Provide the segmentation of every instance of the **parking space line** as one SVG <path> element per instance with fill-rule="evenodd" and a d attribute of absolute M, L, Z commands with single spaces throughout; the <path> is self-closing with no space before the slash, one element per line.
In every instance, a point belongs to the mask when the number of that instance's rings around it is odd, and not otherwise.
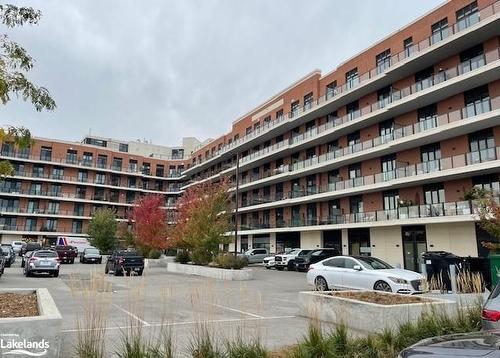
<path fill-rule="evenodd" d="M 113 304 L 111 305 L 117 308 L 131 317 L 140 322 L 145 326 L 150 326 L 150 323 L 147 322 L 143 320 L 136 315 L 124 309 L 116 304 Z"/>
<path fill-rule="evenodd" d="M 166 323 L 153 323 L 146 326 L 130 325 L 132 326 L 115 326 L 98 328 L 90 329 L 71 329 L 61 330 L 62 333 L 71 333 L 95 330 L 123 330 L 129 328 L 144 327 L 153 328 L 157 327 L 180 326 L 197 324 L 216 323 L 229 323 L 251 321 L 268 320 L 283 319 L 287 319 L 298 318 L 294 315 L 289 315 L 287 316 L 281 316 L 259 317 L 242 318 L 228 319 L 206 320 L 192 321 L 176 322 Z"/>
<path fill-rule="evenodd" d="M 242 314 L 247 315 L 251 317 L 258 318 L 263 318 L 265 317 L 261 316 L 248 312 L 247 312 L 230 307 L 216 304 L 211 304 L 214 306 L 231 311 Z"/>

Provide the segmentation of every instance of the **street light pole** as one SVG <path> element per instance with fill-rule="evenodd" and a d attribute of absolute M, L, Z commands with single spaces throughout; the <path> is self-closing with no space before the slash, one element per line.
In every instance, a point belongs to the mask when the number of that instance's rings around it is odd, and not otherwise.
<path fill-rule="evenodd" d="M 238 222 L 239 216 L 238 218 L 239 198 L 239 152 L 237 152 L 236 155 L 236 171 L 235 175 L 236 179 L 236 186 L 235 195 L 236 199 L 235 201 L 236 205 L 235 212 L 235 227 L 234 252 L 234 253 L 236 257 L 238 252 L 237 252 Z"/>

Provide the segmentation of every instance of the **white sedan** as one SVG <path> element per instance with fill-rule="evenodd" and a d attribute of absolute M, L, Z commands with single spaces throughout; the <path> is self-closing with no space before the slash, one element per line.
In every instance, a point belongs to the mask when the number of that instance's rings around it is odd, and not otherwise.
<path fill-rule="evenodd" d="M 309 285 L 314 285 L 317 290 L 325 291 L 331 289 L 353 289 L 376 290 L 409 294 L 422 293 L 424 289 L 425 277 L 419 273 L 407 270 L 395 268 L 379 259 L 373 257 L 361 256 L 335 256 L 310 265 L 307 275 L 307 281 Z"/>

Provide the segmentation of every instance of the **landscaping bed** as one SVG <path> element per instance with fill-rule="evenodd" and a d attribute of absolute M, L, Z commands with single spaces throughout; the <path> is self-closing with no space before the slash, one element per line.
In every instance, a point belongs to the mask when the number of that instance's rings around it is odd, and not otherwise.
<path fill-rule="evenodd" d="M 203 266 L 190 264 L 185 264 L 169 262 L 167 265 L 167 272 L 187 274 L 206 277 L 213 278 L 221 280 L 240 281 L 249 280 L 253 279 L 253 273 L 251 269 L 243 268 L 245 269 L 230 269 L 207 266 Z"/>
<path fill-rule="evenodd" d="M 417 296 L 410 296 L 396 295 L 388 293 L 381 292 L 361 291 L 334 291 L 329 294 L 337 297 L 356 300 L 366 302 L 383 305 L 395 305 L 416 303 L 420 303 L 429 302 L 429 299 L 424 298 Z"/>
<path fill-rule="evenodd" d="M 37 296 L 35 292 L 26 294 L 20 293 L 9 293 L 11 292 L 3 293 L 0 292 L 0 318 L 28 317 L 33 316 L 39 316 Z"/>

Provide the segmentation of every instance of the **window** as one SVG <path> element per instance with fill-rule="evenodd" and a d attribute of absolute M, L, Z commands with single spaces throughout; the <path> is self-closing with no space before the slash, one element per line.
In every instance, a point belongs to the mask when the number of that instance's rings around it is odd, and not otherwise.
<path fill-rule="evenodd" d="M 392 139 L 392 135 L 394 131 L 394 121 L 393 119 L 389 119 L 379 123 L 379 134 L 381 138 L 381 142 L 384 143 L 391 140 Z"/>
<path fill-rule="evenodd" d="M 30 194 L 33 195 L 41 195 L 42 193 L 42 183 L 31 183 L 30 190 Z"/>
<path fill-rule="evenodd" d="M 353 146 L 357 144 L 361 143 L 360 138 L 360 132 L 358 131 L 352 133 L 347 135 L 347 146 Z"/>
<path fill-rule="evenodd" d="M 84 152 L 83 155 L 82 161 L 82 165 L 87 166 L 91 166 L 93 161 L 93 154 L 89 152 Z"/>
<path fill-rule="evenodd" d="M 317 223 L 317 207 L 316 203 L 312 203 L 307 205 L 307 225 L 316 225 Z"/>
<path fill-rule="evenodd" d="M 298 114 L 299 105 L 299 101 L 298 100 L 291 103 L 291 111 L 290 116 L 292 117 Z"/>
<path fill-rule="evenodd" d="M 130 159 L 129 162 L 129 172 L 136 173 L 138 168 L 138 164 L 137 160 Z"/>
<path fill-rule="evenodd" d="M 444 203 L 445 201 L 445 197 L 444 188 L 442 183 L 434 183 L 436 184 L 432 184 L 424 185 L 423 188 L 424 192 L 425 204 L 435 204 Z"/>
<path fill-rule="evenodd" d="M 80 182 L 87 182 L 88 180 L 88 172 L 83 170 L 80 170 L 78 173 L 77 180 Z"/>
<path fill-rule="evenodd" d="M 376 56 L 376 64 L 377 74 L 382 73 L 385 69 L 390 67 L 391 58 L 390 49 L 387 49 L 381 53 Z"/>
<path fill-rule="evenodd" d="M 429 67 L 420 71 L 415 74 L 415 87 L 416 91 L 420 91 L 429 87 L 433 85 L 433 78 L 434 70 L 433 65 Z"/>
<path fill-rule="evenodd" d="M 28 202 L 27 211 L 29 213 L 38 213 L 39 205 L 39 201 L 37 200 L 31 200 Z"/>
<path fill-rule="evenodd" d="M 276 114 L 276 120 L 278 120 L 278 121 L 282 119 L 283 117 L 283 109 L 281 109 L 277 111 Z"/>
<path fill-rule="evenodd" d="M 351 179 L 353 183 L 353 186 L 357 186 L 362 184 L 361 180 L 361 163 L 356 163 L 348 166 L 348 171 L 349 179 Z"/>
<path fill-rule="evenodd" d="M 14 167 L 14 171 L 15 175 L 19 175 L 23 176 L 26 175 L 25 169 L 25 165 L 22 163 L 12 163 L 13 167 Z"/>
<path fill-rule="evenodd" d="M 333 267 L 344 268 L 344 263 L 345 259 L 343 258 L 337 257 L 339 258 L 334 258 L 323 262 L 323 265 L 326 266 Z"/>
<path fill-rule="evenodd" d="M 47 209 L 47 213 L 50 214 L 58 214 L 59 212 L 59 202 L 50 201 L 48 204 Z"/>
<path fill-rule="evenodd" d="M 276 208 L 275 211 L 275 215 L 276 227 L 283 227 L 284 225 L 284 219 L 283 208 Z"/>
<path fill-rule="evenodd" d="M 39 165 L 34 165 L 36 166 L 33 166 L 32 176 L 35 178 L 43 178 L 44 176 L 44 167 Z"/>
<path fill-rule="evenodd" d="M 14 230 L 17 228 L 17 224 L 16 219 L 15 217 L 11 218 L 12 217 L 0 217 L 0 228 L 4 229 L 2 230 L 7 230 L 11 229 Z"/>
<path fill-rule="evenodd" d="M 413 40 L 411 36 L 403 41 L 403 44 L 405 56 L 406 58 L 410 57 L 413 51 Z"/>
<path fill-rule="evenodd" d="M 45 229 L 48 231 L 56 231 L 57 229 L 57 219 L 47 219 L 46 222 Z"/>
<path fill-rule="evenodd" d="M 41 147 L 40 156 L 40 160 L 47 161 L 51 161 L 52 149 L 51 147 L 47 147 L 43 146 Z"/>
<path fill-rule="evenodd" d="M 474 187 L 476 187 L 487 190 L 488 191 L 496 193 L 500 192 L 499 175 L 496 173 L 492 174 L 473 177 L 472 179 L 472 183 Z"/>
<path fill-rule="evenodd" d="M 466 73 L 481 67 L 485 65 L 485 59 L 484 52 L 482 44 L 479 44 L 460 53 L 460 60 L 461 64 L 460 65 L 461 73 Z"/>
<path fill-rule="evenodd" d="M 87 198 L 86 197 L 86 189 L 85 187 L 77 186 L 76 189 L 76 198 L 83 199 Z"/>
<path fill-rule="evenodd" d="M 448 37 L 449 33 L 448 28 L 448 23 L 447 18 L 445 18 L 436 23 L 431 26 L 431 33 L 432 31 L 431 39 L 431 43 L 433 44 L 438 42 Z"/>
<path fill-rule="evenodd" d="M 392 92 L 392 88 L 391 86 L 387 86 L 377 91 L 377 96 L 379 108 L 383 108 L 392 102 L 392 98 L 391 94 Z"/>
<path fill-rule="evenodd" d="M 83 216 L 84 214 L 84 204 L 82 203 L 75 203 L 74 206 L 74 213 L 73 211 L 74 216 Z"/>
<path fill-rule="evenodd" d="M 313 194 L 317 193 L 316 180 L 316 175 L 311 175 L 306 177 L 306 186 L 307 194 Z"/>
<path fill-rule="evenodd" d="M 64 177 L 64 169 L 60 167 L 54 167 L 52 171 L 52 178 L 55 179 L 62 180 Z"/>
<path fill-rule="evenodd" d="M 17 199 L 0 199 L 0 206 L 3 212 L 4 211 L 13 212 L 17 212 L 19 209 L 19 200 Z"/>
<path fill-rule="evenodd" d="M 103 173 L 96 173 L 94 182 L 97 184 L 105 184 L 106 180 L 106 175 Z"/>
<path fill-rule="evenodd" d="M 346 111 L 348 120 L 350 121 L 358 117 L 359 117 L 360 113 L 359 108 L 359 104 L 357 100 L 346 105 Z"/>
<path fill-rule="evenodd" d="M 35 218 L 27 218 L 25 222 L 25 230 L 28 231 L 36 231 L 37 229 L 37 219 Z"/>
<path fill-rule="evenodd" d="M 106 147 L 107 145 L 107 141 L 99 139 L 94 138 L 90 138 L 88 137 L 84 139 L 84 143 L 87 144 L 103 147 Z"/>
<path fill-rule="evenodd" d="M 417 112 L 419 127 L 420 131 L 421 131 L 433 128 L 437 126 L 437 106 L 436 104 L 432 104 L 425 107 L 419 108 Z"/>
<path fill-rule="evenodd" d="M 473 164 L 495 159 L 496 158 L 495 147 L 495 143 L 492 128 L 485 130 L 469 134 L 469 145 L 471 153 L 470 152 L 469 164 Z"/>
<path fill-rule="evenodd" d="M 431 172 L 440 170 L 440 166 L 441 152 L 439 143 L 435 143 L 428 145 L 421 147 L 421 154 L 422 168 L 423 172 Z"/>
<path fill-rule="evenodd" d="M 398 208 L 399 195 L 398 190 L 389 190 L 391 191 L 387 191 L 383 192 L 383 206 L 384 210 L 394 210 Z"/>
<path fill-rule="evenodd" d="M 326 99 L 328 99 L 332 97 L 337 94 L 337 83 L 338 82 L 334 81 L 330 83 L 326 86 Z"/>
<path fill-rule="evenodd" d="M 339 147 L 338 140 L 333 140 L 327 144 L 327 151 L 331 153 L 339 149 Z"/>
<path fill-rule="evenodd" d="M 253 127 L 254 132 L 259 132 L 260 130 L 260 122 L 258 122 L 254 124 L 254 129 Z"/>
<path fill-rule="evenodd" d="M 135 192 L 129 191 L 128 193 L 127 191 L 126 198 L 126 203 L 128 204 L 132 204 L 135 200 L 135 196 L 136 196 Z"/>
<path fill-rule="evenodd" d="M 94 198 L 92 199 L 102 201 L 105 199 L 104 193 L 104 189 L 102 188 L 94 188 Z"/>
<path fill-rule="evenodd" d="M 143 164 L 142 173 L 142 174 L 147 175 L 151 175 L 151 164 L 149 163 L 144 162 Z"/>
<path fill-rule="evenodd" d="M 396 176 L 396 154 L 392 154 L 381 157 L 381 164 L 382 176 L 384 181 L 392 180 L 397 177 Z"/>
<path fill-rule="evenodd" d="M 13 156 L 15 153 L 14 147 L 12 144 L 8 143 L 2 143 L 1 152 L 2 155 L 9 156 Z"/>
<path fill-rule="evenodd" d="M 354 196 L 350 197 L 350 212 L 354 214 L 362 213 L 363 211 L 363 203 L 362 196 L 360 195 L 356 196 Z"/>
<path fill-rule="evenodd" d="M 300 209 L 300 205 L 294 205 L 296 206 L 292 206 L 292 226 L 300 226 L 302 221 L 301 218 Z"/>
<path fill-rule="evenodd" d="M 304 104 L 303 106 L 304 110 L 308 110 L 308 109 L 312 108 L 313 102 L 313 92 L 306 94 L 303 99 L 304 99 Z"/>
<path fill-rule="evenodd" d="M 97 158 L 97 167 L 100 168 L 106 168 L 107 166 L 107 156 L 105 155 L 98 155 Z"/>
<path fill-rule="evenodd" d="M 332 112 L 328 114 L 327 115 L 326 122 L 329 123 L 335 123 L 335 121 L 338 117 L 338 115 L 337 111 L 333 111 L 335 112 Z"/>
<path fill-rule="evenodd" d="M 306 159 L 311 159 L 316 157 L 316 148 L 314 147 L 310 148 L 309 147 L 306 151 Z"/>
<path fill-rule="evenodd" d="M 69 149 L 66 154 L 66 162 L 70 164 L 76 164 L 77 162 L 77 152 L 78 151 Z"/>
<path fill-rule="evenodd" d="M 129 177 L 128 180 L 128 187 L 131 188 L 136 188 L 136 178 L 134 177 Z"/>
<path fill-rule="evenodd" d="M 50 189 L 49 195 L 54 196 L 61 196 L 62 191 L 62 187 L 61 184 L 51 184 Z"/>
<path fill-rule="evenodd" d="M 163 177 L 164 175 L 164 165 L 157 164 L 156 168 L 156 172 L 155 175 L 159 177 Z"/>
<path fill-rule="evenodd" d="M 478 115 L 483 113 L 491 111 L 490 98 L 488 88 L 487 86 L 483 86 L 464 92 L 464 98 L 466 109 L 466 113 L 467 117 Z"/>
<path fill-rule="evenodd" d="M 83 224 L 82 220 L 73 220 L 72 225 L 72 233 L 78 233 L 78 234 L 82 233 L 82 230 Z"/>
<path fill-rule="evenodd" d="M 246 135 L 247 135 L 251 134 L 252 130 L 252 127 L 247 127 L 246 130 Z"/>
<path fill-rule="evenodd" d="M 337 198 L 336 200 L 332 200 L 328 201 L 328 211 L 329 217 L 332 221 L 332 223 L 336 223 L 336 221 L 334 218 L 341 216 L 342 212 L 340 206 L 340 202 Z"/>
<path fill-rule="evenodd" d="M 283 198 L 283 183 L 279 183 L 275 185 L 275 200 L 282 200 Z"/>
<path fill-rule="evenodd" d="M 129 148 L 128 144 L 123 143 L 119 143 L 119 151 L 122 152 L 128 152 Z"/>
<path fill-rule="evenodd" d="M 456 12 L 456 15 L 458 31 L 460 31 L 471 26 L 475 24 L 479 21 L 479 14 L 476 0 L 468 5 L 461 9 Z"/>
<path fill-rule="evenodd" d="M 117 171 L 121 171 L 122 169 L 122 158 L 113 158 L 112 167 L 111 169 Z"/>
<path fill-rule="evenodd" d="M 346 73 L 345 78 L 346 76 L 346 88 L 349 89 L 353 88 L 354 87 L 359 83 L 359 79 L 358 70 L 359 69 L 355 68 Z"/>
<path fill-rule="evenodd" d="M 268 128 L 271 122 L 271 116 L 266 116 L 263 120 L 263 126 L 264 128 Z"/>

